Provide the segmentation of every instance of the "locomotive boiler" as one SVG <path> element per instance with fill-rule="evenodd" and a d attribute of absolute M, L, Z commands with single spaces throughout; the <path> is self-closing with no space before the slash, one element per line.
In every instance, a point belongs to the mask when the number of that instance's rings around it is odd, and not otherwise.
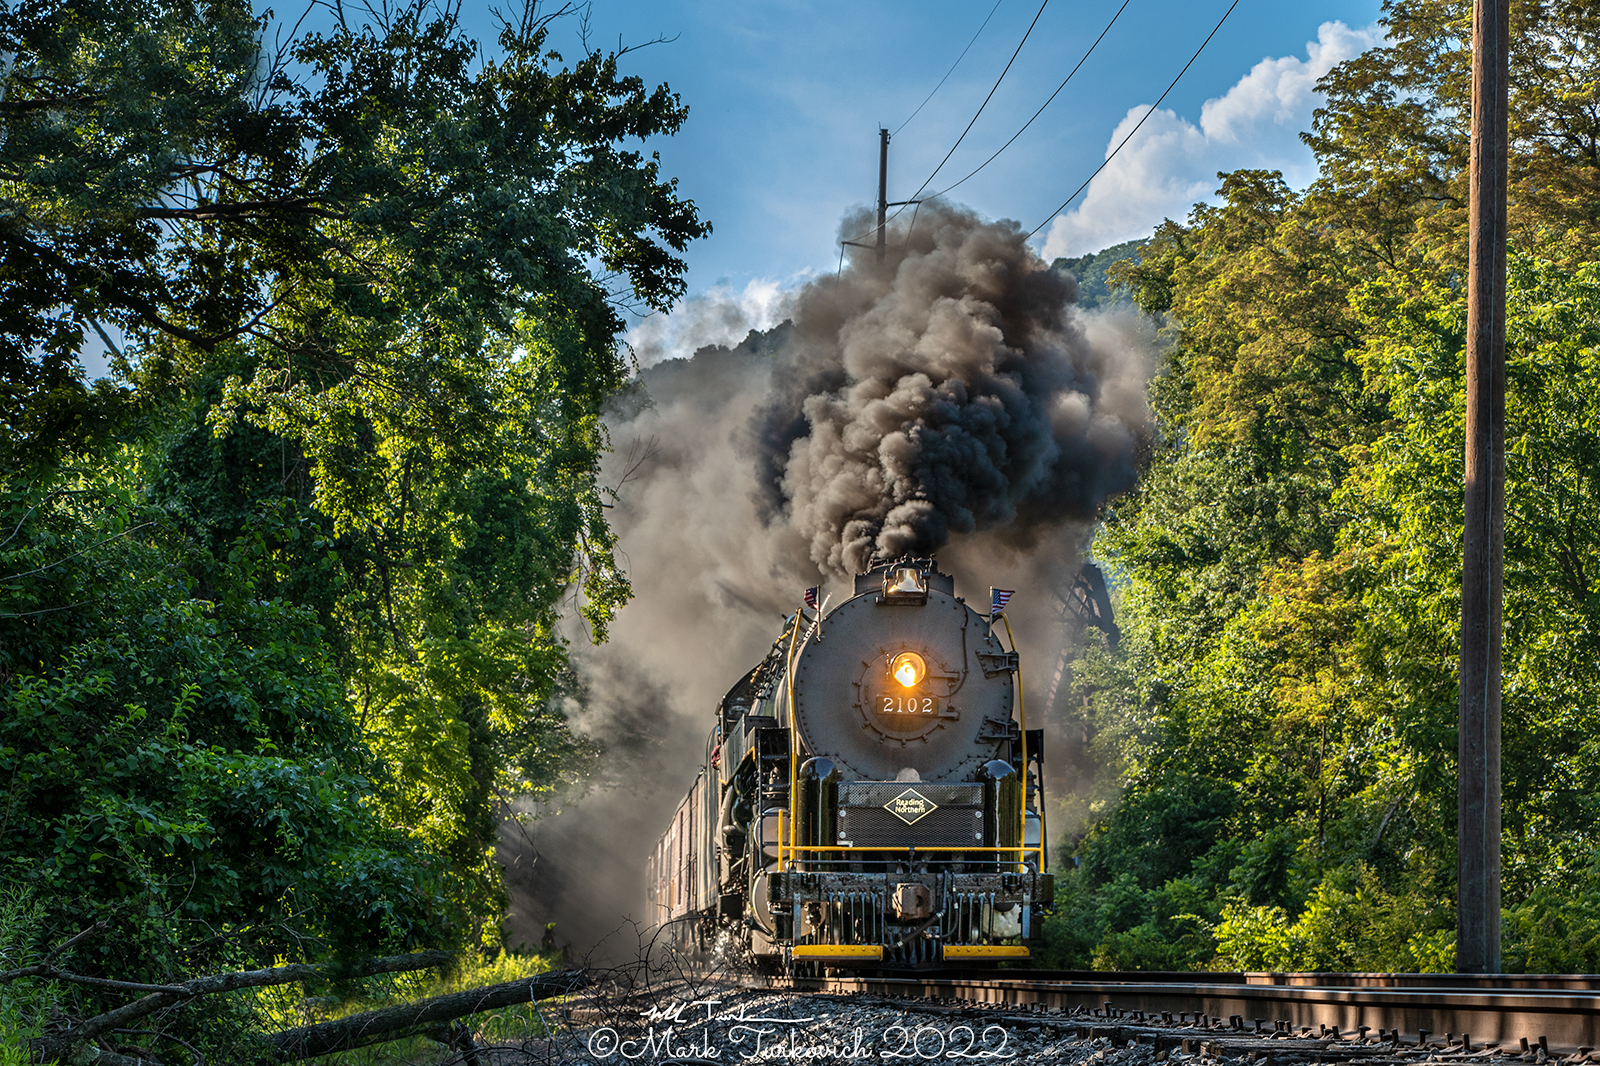
<path fill-rule="evenodd" d="M 856 576 L 850 596 L 831 610 L 796 610 L 766 657 L 739 680 L 719 702 L 703 766 L 649 859 L 647 888 L 652 917 L 682 949 L 705 951 L 718 941 L 744 947 L 765 968 L 864 966 L 890 969 L 979 964 L 1028 957 L 1053 894 L 1043 841 L 1042 730 L 1027 730 L 1015 650 L 1002 641 L 999 612 L 980 613 L 955 594 L 954 580 L 929 559 L 899 559 Z"/>

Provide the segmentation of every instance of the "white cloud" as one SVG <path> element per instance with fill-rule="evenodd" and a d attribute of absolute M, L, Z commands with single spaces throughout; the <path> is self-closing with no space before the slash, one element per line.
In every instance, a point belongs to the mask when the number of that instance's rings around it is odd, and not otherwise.
<path fill-rule="evenodd" d="M 1248 167 L 1281 170 L 1291 185 L 1304 186 L 1315 177 L 1314 159 L 1297 135 L 1308 127 L 1319 98 L 1314 84 L 1335 65 L 1381 43 L 1381 27 L 1353 29 L 1336 20 L 1320 25 L 1317 40 L 1308 42 L 1306 57 L 1264 58 L 1222 96 L 1205 101 L 1198 126 L 1168 109 L 1158 110 L 1092 183 L 1078 206 L 1053 220 L 1042 251 L 1046 259 L 1087 253 L 1147 234 L 1165 218 L 1183 219 L 1194 202 L 1210 198 L 1217 185 L 1216 173 Z M 1150 110 L 1149 104 L 1131 109 L 1110 136 L 1106 150 L 1108 156 Z"/>
<path fill-rule="evenodd" d="M 691 357 L 699 348 L 709 345 L 732 346 L 743 340 L 750 330 L 767 330 L 788 316 L 794 288 L 769 279 L 757 278 L 748 282 L 741 292 L 718 286 L 688 297 L 670 313 L 653 315 L 644 319 L 627 332 L 624 339 L 633 348 L 641 366 L 649 366 L 667 359 Z"/>

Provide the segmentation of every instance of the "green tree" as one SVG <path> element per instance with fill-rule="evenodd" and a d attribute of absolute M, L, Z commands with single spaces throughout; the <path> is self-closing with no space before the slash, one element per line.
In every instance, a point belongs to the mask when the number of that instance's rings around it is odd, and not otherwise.
<path fill-rule="evenodd" d="M 78 964 L 158 981 L 209 963 L 493 940 L 503 899 L 490 852 L 502 800 L 571 780 L 591 753 L 556 709 L 568 668 L 558 617 L 580 611 L 596 640 L 628 595 L 602 508 L 600 406 L 627 376 L 618 345 L 624 307 L 667 308 L 683 291 L 681 250 L 710 229 L 636 142 L 676 132 L 688 113 L 675 95 L 622 72 L 621 51 L 562 58 L 534 4 L 510 12 L 487 51 L 463 34 L 452 5 L 336 6 L 316 32 L 228 0 L 189 4 L 140 1 L 9 8 L 0 19 L 0 326 L 0 460 L 7 472 L 0 548 L 1 876 L 29 886 L 42 909 L 40 944 L 110 915 L 123 946 Z M 76 353 L 98 343 L 109 348 L 118 383 L 85 386 Z"/>
<path fill-rule="evenodd" d="M 1409 0 L 1384 4 L 1385 44 L 1334 68 L 1320 85 L 1327 97 L 1305 139 L 1317 154 L 1321 175 L 1310 192 L 1318 215 L 1359 260 L 1394 270 L 1464 270 L 1472 4 L 1466 0 Z M 1526 250 L 1568 263 L 1591 259 L 1600 228 L 1600 115 L 1595 108 L 1600 18 L 1590 5 L 1572 0 L 1533 0 L 1515 5 L 1511 15 L 1509 204 L 1513 241 Z"/>
<path fill-rule="evenodd" d="M 1278 959 L 1284 965 L 1446 965 L 1454 871 L 1454 764 L 1460 529 L 1462 267 L 1470 4 L 1430 0 L 1385 6 L 1386 43 L 1334 69 L 1309 134 L 1322 176 L 1301 194 L 1273 174 L 1223 174 L 1223 204 L 1162 225 L 1134 262 L 1113 269 L 1147 312 L 1163 316 L 1171 347 L 1150 394 L 1161 432 L 1139 488 L 1109 511 L 1095 553 L 1118 573 L 1123 645 L 1084 682 L 1091 717 L 1113 722 L 1096 761 L 1123 769 L 1121 805 L 1106 808 L 1077 850 L 1082 866 L 1063 886 L 1093 903 L 1124 881 L 1140 891 L 1148 917 L 1072 941 L 1075 961 L 1170 958 L 1179 933 L 1160 933 L 1165 883 L 1199 883 L 1208 902 L 1182 911 L 1209 917 L 1225 961 Z M 1578 892 L 1568 915 L 1553 882 L 1583 882 L 1595 829 L 1592 735 L 1593 515 L 1591 277 L 1596 252 L 1593 63 L 1600 26 L 1589 6 L 1558 0 L 1522 5 L 1513 16 L 1513 232 L 1527 254 L 1514 268 L 1509 345 L 1505 797 L 1509 958 L 1584 960 L 1590 919 Z M 1160 819 L 1187 812 L 1168 785 L 1177 773 L 1217 789 L 1223 814 L 1176 863 L 1145 871 L 1136 852 L 1165 855 Z"/>
<path fill-rule="evenodd" d="M 283 601 L 260 599 L 247 564 L 210 600 L 195 599 L 184 566 L 184 538 L 165 514 L 113 479 L 57 473 L 46 482 L 8 478 L 0 495 L 0 520 L 8 534 L 0 550 L 0 672 L 0 893 L 28 912 L 6 930 L 6 956 L 41 951 L 98 921 L 107 926 L 65 960 L 74 968 L 130 980 L 162 982 L 203 968 L 270 965 L 276 957 L 375 952 L 458 942 L 469 918 L 451 899 L 442 857 L 384 819 L 369 799 L 376 764 L 356 733 L 344 691 L 310 612 Z M 39 986 L 7 990 L 23 1029 L 42 1023 L 59 995 Z M 209 1003 L 177 1020 L 177 1032 L 217 1047 L 207 1025 L 237 1009 Z M 121 1001 L 114 992 L 76 990 L 72 1011 L 90 1014 Z"/>
<path fill-rule="evenodd" d="M 1158 934 L 1162 903 L 1152 894 L 1179 879 L 1207 886 L 1223 965 L 1390 969 L 1448 965 L 1454 871 L 1456 657 L 1458 653 L 1463 411 L 1463 296 L 1393 271 L 1361 287 L 1352 302 L 1369 338 L 1357 356 L 1372 395 L 1384 397 L 1390 415 L 1372 440 L 1350 450 L 1351 468 L 1334 493 L 1336 555 L 1288 557 L 1258 572 L 1253 591 L 1203 639 L 1193 639 L 1169 688 L 1142 694 L 1149 726 L 1121 804 L 1084 843 L 1079 877 L 1097 900 L 1119 882 L 1139 892 L 1153 919 L 1109 921 L 1096 953 L 1107 960 L 1170 957 L 1176 940 Z M 1586 884 L 1597 826 L 1595 752 L 1600 675 L 1594 670 L 1597 602 L 1591 583 L 1600 549 L 1594 494 L 1600 467 L 1600 412 L 1593 383 L 1600 379 L 1600 265 L 1567 269 L 1545 260 L 1516 256 L 1511 270 L 1508 339 L 1504 811 L 1508 957 L 1521 966 L 1538 959 L 1585 960 L 1592 922 L 1587 894 L 1563 897 L 1556 885 Z M 1152 651 L 1165 626 L 1192 626 L 1196 618 L 1140 591 L 1171 580 L 1157 556 L 1129 552 L 1124 596 L 1139 608 L 1124 625 L 1135 661 L 1179 662 Z M 1144 545 L 1112 526 L 1105 543 Z M 1140 491 L 1170 494 L 1165 482 L 1153 480 Z"/>
<path fill-rule="evenodd" d="M 1600 561 L 1600 523 L 1596 523 L 1596 479 L 1600 472 L 1600 411 L 1593 382 L 1600 380 L 1600 267 L 1588 263 L 1572 271 L 1543 260 L 1514 256 L 1508 293 L 1507 466 L 1503 712 L 1503 795 L 1505 842 L 1503 883 L 1508 900 L 1519 900 L 1543 881 L 1586 866 L 1596 831 L 1594 737 L 1600 682 L 1595 655 L 1600 606 L 1591 585 Z M 1464 425 L 1463 345 L 1465 308 L 1461 296 L 1382 279 L 1362 292 L 1366 313 L 1385 322 L 1364 356 L 1375 387 L 1390 392 L 1396 423 L 1346 490 L 1361 497 L 1363 519 L 1346 530 L 1346 540 L 1370 544 L 1383 558 L 1368 595 L 1371 674 L 1417 763 L 1416 790 L 1437 806 L 1441 833 L 1453 839 L 1456 666 L 1459 645 L 1460 495 Z"/>

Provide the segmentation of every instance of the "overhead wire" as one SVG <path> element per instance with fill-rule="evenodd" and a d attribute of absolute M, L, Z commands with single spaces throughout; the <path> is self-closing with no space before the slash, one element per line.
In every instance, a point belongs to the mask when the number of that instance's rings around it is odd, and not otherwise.
<path fill-rule="evenodd" d="M 1011 68 L 1015 60 L 1031 34 L 1049 1 L 1043 0 L 1027 30 L 983 102 L 947 154 L 941 162 L 908 200 L 901 203 L 898 210 L 886 221 L 885 225 L 904 210 L 905 206 L 912 204 L 952 156 L 983 112 Z M 869 234 L 876 232 L 879 227 L 875 225 L 840 243 L 850 244 Z"/>
<path fill-rule="evenodd" d="M 945 157 L 929 176 L 909 199 L 916 199 L 952 156 L 983 112 L 1003 81 L 1036 25 L 1049 1 L 1043 0 L 1030 25 L 985 99 Z"/>
<path fill-rule="evenodd" d="M 948 79 L 986 27 L 1003 0 L 996 0 L 990 12 L 961 53 L 939 82 L 915 110 L 891 134 L 891 138 L 899 134 L 933 97 Z"/>
<path fill-rule="evenodd" d="M 958 181 L 935 194 L 935 197 L 944 196 L 970 179 L 992 162 L 1026 131 L 1067 85 L 1109 32 L 1132 0 L 1125 0 L 1081 58 L 1046 101 L 1020 129 L 986 160 Z"/>
<path fill-rule="evenodd" d="M 1046 219 L 1028 233 L 1024 239 L 1030 239 L 1059 215 L 1109 164 L 1138 131 L 1149 117 L 1155 112 L 1221 28 L 1234 9 L 1238 6 L 1241 0 L 1233 0 L 1218 22 L 1158 99 L 1145 113 L 1131 130 L 1101 164 L 1059 207 L 1049 213 Z"/>
<path fill-rule="evenodd" d="M 1241 0 L 1233 0 L 1230 5 L 1207 36 L 1156 101 L 1145 113 L 1134 127 L 1112 151 L 1101 164 L 1060 206 L 1050 213 L 1048 217 L 1026 235 L 1026 239 L 1031 238 L 1047 225 L 1079 195 L 1083 192 L 1129 142 L 1147 120 L 1160 106 L 1220 30 Z M 953 184 L 934 194 L 934 197 L 946 195 L 975 175 L 991 163 L 1032 124 L 1055 99 L 1098 46 L 1132 0 L 1125 0 L 1083 56 L 1051 95 L 1026 123 L 994 153 L 980 165 Z M 1049 0 L 1044 0 L 1028 30 L 986 98 L 954 146 L 929 177 L 909 200 L 901 203 L 898 210 L 886 222 L 891 221 L 903 211 L 906 206 L 921 204 L 918 198 L 927 185 L 949 159 L 971 128 L 992 97 L 1028 38 Z M 847 244 L 875 231 L 879 227 L 873 226 L 849 241 L 841 242 L 841 271 L 842 263 L 843 244 Z M 902 123 L 901 129 L 907 123 Z"/>

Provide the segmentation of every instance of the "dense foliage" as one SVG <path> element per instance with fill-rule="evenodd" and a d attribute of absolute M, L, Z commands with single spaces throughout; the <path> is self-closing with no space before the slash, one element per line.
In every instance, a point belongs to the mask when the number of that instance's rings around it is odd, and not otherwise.
<path fill-rule="evenodd" d="M 1454 948 L 1455 774 L 1464 391 L 1465 173 L 1470 3 L 1424 0 L 1386 5 L 1386 43 L 1332 70 L 1308 141 L 1321 162 L 1321 178 L 1299 193 L 1274 174 L 1247 170 L 1222 176 L 1221 203 L 1160 227 L 1137 260 L 1112 269 L 1145 311 L 1163 317 L 1172 346 L 1150 392 L 1162 436 L 1139 488 L 1110 513 L 1094 549 L 1119 578 L 1120 646 L 1087 648 L 1074 673 L 1095 735 L 1088 764 L 1104 767 L 1079 834 L 1054 933 L 1057 962 L 1133 968 L 1452 969 Z M 1512 969 L 1592 972 L 1600 967 L 1600 749 L 1600 520 L 1600 126 L 1595 125 L 1600 23 L 1590 5 L 1550 0 L 1517 7 L 1513 86 L 1513 240 L 1508 337 L 1504 720 L 1505 965 Z"/>
<path fill-rule="evenodd" d="M 1108 277 L 1109 271 L 1119 263 L 1132 260 L 1136 262 L 1140 251 L 1146 241 L 1142 239 L 1126 242 L 1081 257 L 1059 257 L 1051 263 L 1051 271 L 1060 274 L 1070 274 L 1076 284 L 1075 304 L 1082 310 L 1125 310 L 1132 306 L 1131 292 L 1126 285 L 1119 285 Z"/>
<path fill-rule="evenodd" d="M 287 23 L 230 0 L 200 3 L 135 2 L 11 5 L 0 16 L 0 425 L 0 889 L 6 970 L 98 920 L 109 926 L 63 960 L 79 971 L 154 982 L 208 969 L 497 942 L 504 898 L 490 852 L 504 802 L 582 774 L 589 751 L 554 707 L 569 670 L 557 616 L 580 611 L 597 640 L 628 593 L 602 512 L 600 406 L 627 376 L 617 343 L 627 302 L 665 309 L 682 291 L 681 249 L 707 229 L 650 158 L 625 145 L 678 130 L 687 111 L 670 91 L 622 74 L 617 53 L 560 57 L 534 4 L 505 15 L 492 49 L 468 40 L 449 5 L 318 6 Z M 22 981 L 0 987 L 0 1026 L 42 1025 L 46 989 Z M 87 386 L 78 353 L 101 350 L 117 374 Z M 80 1016 L 114 1000 L 80 987 L 64 1009 Z"/>

